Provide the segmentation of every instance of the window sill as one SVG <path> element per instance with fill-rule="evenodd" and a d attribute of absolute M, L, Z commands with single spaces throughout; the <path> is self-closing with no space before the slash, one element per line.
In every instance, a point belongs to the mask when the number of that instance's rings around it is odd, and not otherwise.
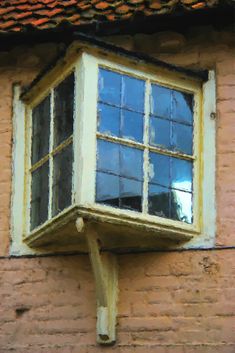
<path fill-rule="evenodd" d="M 88 251 L 85 234 L 90 223 L 95 224 L 101 243 L 101 249 L 116 251 L 120 252 L 130 250 L 140 251 L 146 249 L 167 249 L 174 247 L 190 240 L 199 233 L 193 226 L 182 222 L 167 220 L 159 217 L 151 216 L 147 216 L 131 211 L 115 209 L 111 207 L 100 205 L 94 205 L 92 206 L 73 206 L 67 209 L 53 219 L 47 222 L 23 238 L 24 242 L 29 246 L 35 248 L 43 248 L 47 247 L 54 248 L 58 246 L 69 245 L 70 249 L 73 244 L 75 249 L 83 253 Z M 78 217 L 83 218 L 85 225 L 84 231 L 78 233 L 76 226 L 76 221 Z"/>

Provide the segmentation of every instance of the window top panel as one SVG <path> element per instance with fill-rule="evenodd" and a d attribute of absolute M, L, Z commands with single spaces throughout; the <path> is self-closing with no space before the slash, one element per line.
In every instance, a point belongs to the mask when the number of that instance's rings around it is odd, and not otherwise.
<path fill-rule="evenodd" d="M 152 83 L 151 88 L 151 105 L 150 103 L 151 110 L 151 114 L 158 117 L 183 123 L 184 124 L 192 125 L 193 121 L 193 95 L 158 85 Z"/>
<path fill-rule="evenodd" d="M 70 136 L 73 132 L 73 126 L 74 104 L 74 74 L 72 73 L 54 89 L 54 148 L 56 147 Z"/>
<path fill-rule="evenodd" d="M 99 101 L 110 105 L 129 110 L 135 112 L 143 113 L 144 111 L 145 82 L 145 81 L 130 76 L 106 69 L 100 68 L 99 71 Z"/>
<path fill-rule="evenodd" d="M 46 155 L 49 153 L 49 147 L 50 125 L 51 114 L 50 103 L 50 94 L 37 106 L 33 109 L 32 114 L 32 133 L 31 156 L 31 163 L 32 165 L 36 163 Z"/>

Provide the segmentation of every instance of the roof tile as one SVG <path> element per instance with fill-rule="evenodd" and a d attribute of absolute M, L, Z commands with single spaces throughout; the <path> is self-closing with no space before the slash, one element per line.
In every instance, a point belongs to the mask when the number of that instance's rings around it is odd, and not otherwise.
<path fill-rule="evenodd" d="M 116 8 L 115 12 L 119 14 L 125 14 L 129 12 L 130 11 L 130 7 L 127 5 L 124 4 Z"/>
<path fill-rule="evenodd" d="M 123 20 L 132 17 L 141 12 L 146 16 L 158 15 L 172 12 L 179 4 L 187 10 L 195 11 L 198 9 L 215 6 L 222 0 L 179 0 L 1 0 L 0 13 L 0 32 L 4 33 L 11 32 L 18 32 L 26 30 L 30 31 L 32 28 L 40 30 L 54 28 L 63 22 L 67 22 L 75 26 L 97 22 Z"/>

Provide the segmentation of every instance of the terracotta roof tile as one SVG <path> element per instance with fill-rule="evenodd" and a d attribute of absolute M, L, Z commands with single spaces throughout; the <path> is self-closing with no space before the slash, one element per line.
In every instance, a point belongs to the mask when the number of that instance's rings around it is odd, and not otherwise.
<path fill-rule="evenodd" d="M 95 22 L 122 20 L 133 17 L 138 13 L 142 13 L 146 16 L 151 16 L 166 13 L 171 13 L 179 5 L 187 10 L 195 11 L 199 9 L 215 6 L 220 0 L 130 0 L 1 0 L 0 4 L 0 32 L 4 33 L 13 32 L 18 32 L 32 29 L 32 28 L 40 30 L 57 27 L 60 23 L 67 22 L 72 25 L 77 26 L 84 24 L 89 24 Z"/>

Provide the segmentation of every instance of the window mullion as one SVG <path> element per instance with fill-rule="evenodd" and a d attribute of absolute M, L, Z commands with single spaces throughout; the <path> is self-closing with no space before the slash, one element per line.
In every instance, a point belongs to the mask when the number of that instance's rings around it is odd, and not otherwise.
<path fill-rule="evenodd" d="M 149 157 L 149 150 L 148 146 L 149 142 L 149 124 L 150 104 L 150 91 L 151 85 L 150 80 L 146 80 L 145 97 L 145 105 L 144 126 L 144 143 L 145 147 L 144 151 L 144 155 L 143 164 L 144 162 L 143 169 L 144 173 L 143 192 L 143 206 L 142 204 L 143 213 L 146 214 L 148 213 L 148 181 Z"/>
<path fill-rule="evenodd" d="M 28 194 L 26 212 L 26 219 L 28 220 L 27 225 L 27 229 L 28 233 L 30 230 L 30 226 L 31 218 L 30 214 L 31 206 L 31 196 L 32 192 L 31 188 L 32 178 L 32 171 L 30 170 L 32 166 L 31 160 L 32 148 L 32 108 L 29 113 L 28 111 L 28 117 L 26 114 L 27 119 L 26 120 L 25 132 L 27 141 L 28 141 L 27 147 L 27 151 L 25 160 L 26 164 L 26 167 L 28 171 L 27 175 L 27 179 L 25 185 Z"/>
<path fill-rule="evenodd" d="M 52 208 L 53 188 L 53 154 L 52 154 L 54 142 L 54 91 L 52 88 L 51 92 L 50 113 L 50 131 L 49 150 L 49 195 L 48 214 L 48 219 L 51 219 L 52 217 Z"/>

